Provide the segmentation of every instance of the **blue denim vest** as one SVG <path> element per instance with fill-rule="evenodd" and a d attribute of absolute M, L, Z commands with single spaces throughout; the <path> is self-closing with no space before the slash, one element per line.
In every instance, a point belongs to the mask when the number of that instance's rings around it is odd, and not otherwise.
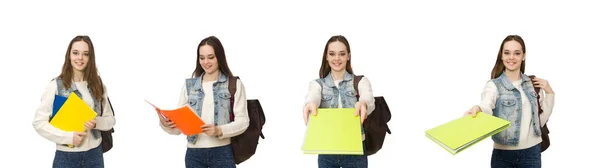
<path fill-rule="evenodd" d="M 57 95 L 65 97 L 69 97 L 69 95 L 73 92 L 79 97 L 83 99 L 81 94 L 77 88 L 75 82 L 71 82 L 71 87 L 67 89 L 68 88 L 64 88 L 63 84 L 63 80 L 60 78 L 55 78 L 57 85 Z M 96 114 L 100 114 L 100 111 L 101 107 L 100 103 L 93 95 L 91 91 L 92 90 L 89 90 L 94 103 L 94 107 L 93 108 L 96 113 Z M 98 139 L 100 137 L 100 133 L 97 129 L 92 129 L 91 131 L 94 139 Z"/>
<path fill-rule="evenodd" d="M 343 80 L 339 84 L 339 88 L 336 86 L 330 72 L 325 78 L 316 79 L 316 82 L 320 84 L 322 88 L 321 95 L 321 102 L 319 108 L 339 108 L 338 99 L 341 97 L 342 108 L 355 108 L 355 105 L 358 100 L 357 97 L 358 91 L 355 90 L 353 86 L 354 82 L 354 74 L 349 74 L 351 73 L 346 72 Z M 365 134 L 364 133 L 364 129 L 361 124 L 361 133 Z"/>
<path fill-rule="evenodd" d="M 230 123 L 230 115 L 229 111 L 232 109 L 230 102 L 231 96 L 228 89 L 228 82 L 229 78 L 221 72 L 218 79 L 213 85 L 214 112 L 214 126 L 224 125 Z M 186 87 L 188 99 L 188 103 L 193 110 L 199 115 L 197 116 L 202 116 L 202 109 L 204 97 L 204 91 L 202 87 L 202 80 L 204 73 L 199 76 L 200 77 L 194 78 L 186 79 Z M 187 137 L 188 142 L 194 144 L 196 143 L 198 135 L 193 135 Z"/>
<path fill-rule="evenodd" d="M 522 73 L 521 74 L 522 81 L 521 86 L 528 100 L 521 100 L 521 93 L 513 85 L 503 72 L 499 77 L 492 80 L 496 86 L 498 92 L 498 96 L 493 113 L 494 116 L 507 120 L 511 122 L 511 126 L 505 130 L 493 136 L 492 139 L 497 143 L 504 145 L 509 145 L 516 146 L 519 142 L 521 125 L 522 107 L 523 101 L 529 101 L 531 105 L 532 123 L 533 121 L 534 132 L 536 136 L 540 136 L 541 133 L 539 123 L 537 95 L 535 92 L 531 79 L 529 77 Z"/>

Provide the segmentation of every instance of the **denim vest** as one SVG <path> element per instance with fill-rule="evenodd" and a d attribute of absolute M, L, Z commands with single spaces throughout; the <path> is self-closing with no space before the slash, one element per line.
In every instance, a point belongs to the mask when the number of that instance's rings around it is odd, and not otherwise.
<path fill-rule="evenodd" d="M 213 92 L 214 114 L 214 126 L 224 125 L 230 123 L 230 112 L 231 108 L 230 100 L 232 95 L 230 95 L 228 88 L 229 83 L 228 82 L 229 78 L 221 72 L 218 79 L 213 85 Z M 199 76 L 200 77 L 194 78 L 186 79 L 186 87 L 188 99 L 188 103 L 191 108 L 199 115 L 197 116 L 202 116 L 202 108 L 204 97 L 204 91 L 202 87 L 202 80 L 204 73 Z M 188 142 L 194 144 L 196 143 L 198 135 L 193 135 L 187 137 Z"/>
<path fill-rule="evenodd" d="M 339 84 L 339 88 L 336 86 L 330 72 L 325 78 L 316 79 L 316 82 L 320 84 L 322 88 L 321 95 L 321 102 L 319 108 L 339 108 L 339 98 L 341 97 L 342 108 L 355 108 L 355 105 L 358 100 L 356 96 L 357 96 L 358 91 L 355 90 L 353 86 L 354 79 L 354 75 L 346 72 L 343 80 Z M 361 124 L 361 133 L 365 134 L 364 133 L 364 129 Z"/>
<path fill-rule="evenodd" d="M 72 92 L 74 92 L 79 98 L 83 99 L 81 94 L 77 88 L 75 82 L 71 82 L 71 87 L 67 89 L 68 88 L 64 88 L 63 84 L 63 80 L 60 78 L 55 78 L 57 85 L 57 95 L 65 97 L 69 97 Z M 93 108 L 96 113 L 96 114 L 100 114 L 101 108 L 100 102 L 94 97 L 92 92 L 93 91 L 89 90 L 94 103 L 94 107 Z M 98 139 L 100 137 L 100 133 L 97 129 L 92 129 L 91 131 L 94 139 Z"/>
<path fill-rule="evenodd" d="M 498 97 L 496 101 L 495 107 L 493 110 L 493 115 L 500 118 L 510 121 L 512 123 L 510 127 L 503 131 L 493 136 L 492 139 L 497 143 L 504 145 L 509 145 L 516 146 L 519 142 L 521 125 L 522 109 L 522 105 L 524 101 L 529 101 L 531 105 L 531 113 L 535 136 L 540 136 L 541 133 L 539 123 L 537 95 L 535 92 L 531 79 L 529 77 L 522 73 L 521 74 L 522 81 L 521 86 L 528 100 L 521 100 L 521 94 L 510 81 L 503 72 L 499 77 L 492 80 L 496 86 L 498 93 Z"/>

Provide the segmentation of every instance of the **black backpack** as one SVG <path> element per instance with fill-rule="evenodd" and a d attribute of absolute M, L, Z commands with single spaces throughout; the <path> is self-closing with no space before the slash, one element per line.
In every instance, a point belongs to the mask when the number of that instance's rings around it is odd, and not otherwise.
<path fill-rule="evenodd" d="M 258 99 L 247 99 L 247 106 L 249 121 L 249 125 L 245 132 L 241 134 L 231 138 L 231 142 L 233 150 L 234 159 L 236 164 L 239 164 L 245 161 L 255 154 L 256 149 L 258 144 L 259 136 L 264 140 L 264 136 L 262 133 L 262 129 L 265 122 L 265 116 L 260 103 Z M 236 89 L 236 85 L 238 77 L 229 77 L 229 86 L 228 88 L 231 95 L 230 104 L 231 102 L 230 117 L 230 121 L 234 121 L 235 117 L 233 111 L 234 100 Z"/>
<path fill-rule="evenodd" d="M 363 125 L 365 132 L 366 155 L 368 156 L 376 153 L 382 148 L 386 134 L 386 132 L 391 135 L 391 132 L 387 124 L 391 118 L 391 113 L 387 104 L 385 100 L 382 96 L 375 97 L 375 107 L 374 111 L 370 114 L 364 122 Z M 354 88 L 357 93 L 357 100 L 360 96 L 358 93 L 358 82 L 362 79 L 363 75 L 356 75 L 354 79 Z"/>
<path fill-rule="evenodd" d="M 114 128 L 109 129 L 111 130 L 105 131 L 100 131 L 102 139 L 101 144 L 103 153 L 104 153 L 112 149 L 113 145 L 113 140 L 112 133 L 114 133 Z M 107 100 L 109 104 L 110 108 L 113 113 L 113 117 L 114 115 L 114 110 L 111 103 L 109 98 L 107 96 Z M 101 112 L 100 116 L 104 115 L 103 114 L 103 106 L 101 106 Z"/>
<path fill-rule="evenodd" d="M 541 152 L 544 152 L 550 146 L 549 133 L 548 125 L 547 123 L 540 129 L 541 131 L 542 140 L 541 145 Z M 541 123 L 541 119 L 540 117 L 543 112 L 543 110 L 542 110 L 539 102 L 540 96 L 539 97 L 540 88 L 535 87 L 534 89 L 537 95 L 538 109 L 538 118 L 540 121 L 539 125 L 543 124 Z M 535 75 L 529 75 L 528 77 L 532 79 L 536 78 L 535 77 Z"/>

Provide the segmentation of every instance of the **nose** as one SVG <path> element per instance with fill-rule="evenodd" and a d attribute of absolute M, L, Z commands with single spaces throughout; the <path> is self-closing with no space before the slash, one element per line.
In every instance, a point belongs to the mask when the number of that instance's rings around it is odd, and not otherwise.
<path fill-rule="evenodd" d="M 79 53 L 80 54 L 75 54 L 75 58 L 78 60 L 81 60 L 83 58 L 83 54 Z"/>

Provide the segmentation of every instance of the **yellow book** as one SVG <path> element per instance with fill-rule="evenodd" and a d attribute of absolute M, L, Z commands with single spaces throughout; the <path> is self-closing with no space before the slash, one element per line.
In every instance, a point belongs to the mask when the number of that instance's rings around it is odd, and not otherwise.
<path fill-rule="evenodd" d="M 59 129 L 69 132 L 83 132 L 85 129 L 84 123 L 87 121 L 92 120 L 97 116 L 96 112 L 91 108 L 80 98 L 73 92 L 72 92 L 60 109 L 52 119 L 50 122 L 50 124 Z"/>
<path fill-rule="evenodd" d="M 505 120 L 479 111 L 474 119 L 471 115 L 462 117 L 443 124 L 429 130 L 425 131 L 427 137 L 442 147 L 447 151 L 454 155 L 475 144 L 486 138 L 494 135 L 510 127 L 510 122 Z"/>
<path fill-rule="evenodd" d="M 355 108 L 324 108 L 320 109 L 317 109 L 317 115 L 315 116 L 311 115 L 309 121 L 302 149 L 305 154 L 334 154 L 357 155 L 363 155 L 362 135 L 361 132 L 360 116 L 355 116 Z"/>

